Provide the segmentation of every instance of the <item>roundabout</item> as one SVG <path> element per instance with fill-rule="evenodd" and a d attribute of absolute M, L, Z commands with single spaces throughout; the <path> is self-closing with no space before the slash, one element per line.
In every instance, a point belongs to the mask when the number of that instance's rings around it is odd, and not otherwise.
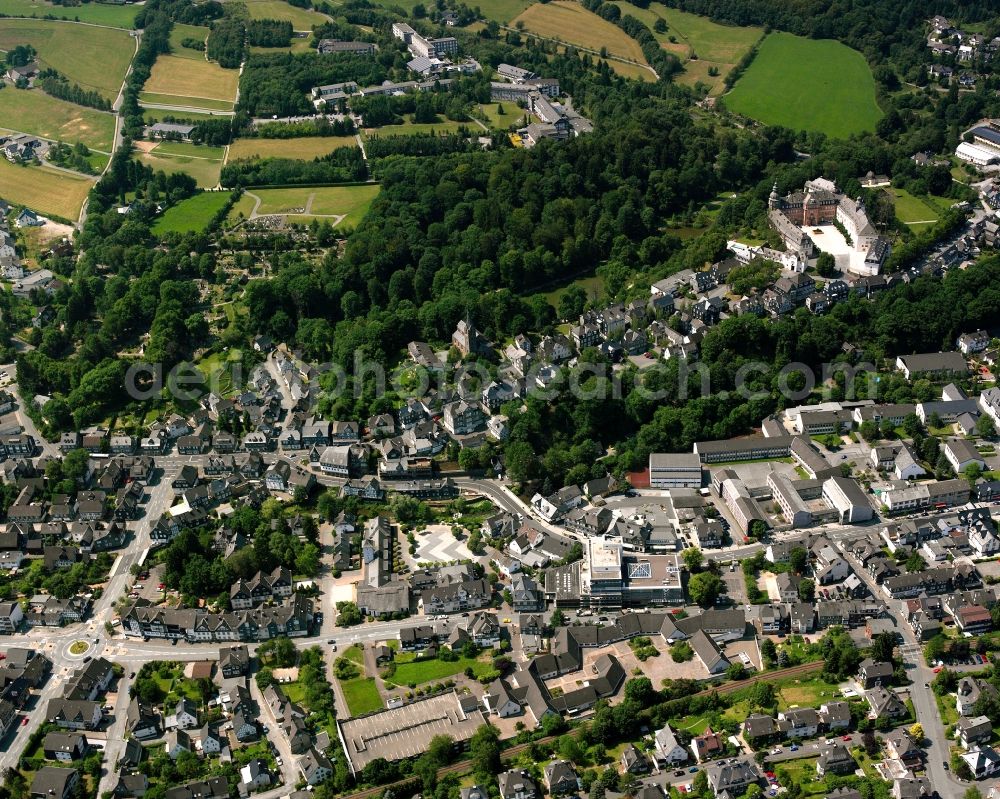
<path fill-rule="evenodd" d="M 69 654 L 76 656 L 82 655 L 90 649 L 91 645 L 88 641 L 82 640 L 76 640 L 69 645 L 68 650 Z"/>

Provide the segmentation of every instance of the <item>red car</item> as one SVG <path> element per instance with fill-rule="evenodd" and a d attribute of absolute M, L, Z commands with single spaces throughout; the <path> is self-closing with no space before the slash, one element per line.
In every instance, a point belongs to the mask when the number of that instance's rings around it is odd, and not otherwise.
<path fill-rule="evenodd" d="M 27 717 L 23 717 L 25 718 L 22 718 L 21 726 L 27 726 L 29 722 L 29 718 Z"/>
<path fill-rule="evenodd" d="M 159 589 L 162 590 L 166 588 L 165 584 L 164 583 L 160 583 L 158 586 Z"/>
<path fill-rule="evenodd" d="M 842 737 L 842 741 L 848 742 L 852 740 L 852 739 L 851 735 L 845 735 Z"/>
<path fill-rule="evenodd" d="M 933 669 L 933 673 L 937 674 L 938 673 L 941 671 L 941 667 L 940 666 Z"/>

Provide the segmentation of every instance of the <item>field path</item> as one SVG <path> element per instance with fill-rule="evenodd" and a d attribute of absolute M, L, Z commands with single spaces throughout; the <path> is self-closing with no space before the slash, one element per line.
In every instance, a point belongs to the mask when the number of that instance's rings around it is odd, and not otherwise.
<path fill-rule="evenodd" d="M 284 217 L 307 216 L 317 218 L 330 219 L 335 220 L 332 225 L 336 226 L 346 218 L 347 214 L 330 214 L 312 213 L 312 208 L 315 192 L 311 192 L 308 196 L 306 203 L 302 211 L 296 212 L 267 213 L 263 214 L 259 213 L 259 209 L 263 201 L 261 197 L 246 189 L 243 193 L 255 200 L 254 206 L 247 218 L 248 219 L 253 219 L 264 216 L 280 216 Z"/>

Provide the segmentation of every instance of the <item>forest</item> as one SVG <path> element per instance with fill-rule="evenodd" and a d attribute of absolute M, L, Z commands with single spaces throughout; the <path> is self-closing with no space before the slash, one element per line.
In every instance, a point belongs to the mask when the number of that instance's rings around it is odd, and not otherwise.
<path fill-rule="evenodd" d="M 221 67 L 233 69 L 238 68 L 242 62 L 245 54 L 246 28 L 243 21 L 236 16 L 222 18 L 212 23 L 207 40 L 207 54 L 209 58 L 218 62 Z"/>

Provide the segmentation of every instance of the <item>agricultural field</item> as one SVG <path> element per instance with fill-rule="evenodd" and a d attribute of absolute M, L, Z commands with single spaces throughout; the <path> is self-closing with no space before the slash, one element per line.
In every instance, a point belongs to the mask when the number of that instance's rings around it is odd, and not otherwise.
<path fill-rule="evenodd" d="M 164 142 L 154 145 L 146 141 L 136 146 L 139 151 L 138 160 L 156 170 L 161 170 L 167 173 L 180 172 L 191 175 L 197 181 L 197 185 L 202 188 L 214 188 L 218 183 L 223 161 L 224 148 L 195 145 L 181 142 Z"/>
<path fill-rule="evenodd" d="M 114 5 L 92 2 L 70 7 L 57 5 L 41 0 L 0 0 L 0 14 L 10 17 L 39 17 L 52 16 L 62 19 L 96 24 L 125 29 L 134 28 L 134 20 L 138 9 L 132 5 Z"/>
<path fill-rule="evenodd" d="M 205 61 L 205 55 L 204 51 L 183 47 L 181 42 L 187 39 L 196 39 L 204 42 L 208 36 L 209 28 L 202 26 L 197 26 L 178 23 L 174 23 L 170 36 L 171 54 L 180 58 Z"/>
<path fill-rule="evenodd" d="M 228 160 L 233 160 L 275 157 L 309 160 L 325 155 L 340 147 L 357 147 L 357 141 L 354 136 L 341 136 L 321 137 L 317 136 L 284 139 L 251 138 L 239 139 L 230 146 Z"/>
<path fill-rule="evenodd" d="M 235 213 L 243 212 L 246 217 L 250 216 L 244 201 L 251 197 L 255 205 L 250 207 L 250 213 L 256 205 L 257 215 L 274 215 L 291 214 L 298 220 L 307 221 L 314 217 L 343 217 L 337 224 L 356 226 L 365 215 L 380 189 L 376 183 L 353 186 L 311 187 L 272 189 L 250 189 L 233 209 Z"/>
<path fill-rule="evenodd" d="M 724 78 L 735 65 L 764 34 L 762 28 L 729 26 L 716 23 L 707 18 L 672 8 L 656 2 L 650 4 L 648 8 L 639 8 L 623 0 L 615 0 L 615 4 L 626 14 L 630 14 L 644 23 L 664 48 L 675 55 L 684 63 L 685 71 L 676 78 L 678 83 L 693 86 L 699 82 L 709 87 L 711 95 L 716 95 L 724 89 Z M 667 32 L 657 33 L 653 27 L 660 18 L 667 24 Z M 710 76 L 709 70 L 719 73 Z"/>
<path fill-rule="evenodd" d="M 45 167 L 21 166 L 12 164 L 0 158 L 0 197 L 11 203 L 25 205 L 45 215 L 57 217 L 73 222 L 77 220 L 84 202 L 95 181 L 83 176 L 77 176 Z"/>
<path fill-rule="evenodd" d="M 183 233 L 194 232 L 201 232 L 226 204 L 231 196 L 230 192 L 203 192 L 187 199 L 168 209 L 155 223 L 152 228 L 154 233 L 160 235 L 171 232 Z"/>
<path fill-rule="evenodd" d="M 141 99 L 147 102 L 204 108 L 211 110 L 230 110 L 235 101 L 239 76 L 238 70 L 224 69 L 215 63 L 172 55 L 163 55 L 156 60 L 149 79 L 145 84 Z"/>
<path fill-rule="evenodd" d="M 667 24 L 668 30 L 665 36 L 669 42 L 669 36 L 673 35 L 678 41 L 689 47 L 699 60 L 707 60 L 722 64 L 736 65 L 743 56 L 763 35 L 763 29 L 756 27 L 741 27 L 719 24 L 705 17 L 668 7 L 660 3 L 651 3 L 650 8 L 654 14 L 663 18 Z"/>
<path fill-rule="evenodd" d="M 40 64 L 54 69 L 67 76 L 69 80 L 88 90 L 96 90 L 111 101 L 116 98 L 135 50 L 135 40 L 126 31 L 58 21 L 43 20 L 1 19 L 0 24 L 0 50 L 7 50 L 19 44 L 30 44 L 36 48 Z"/>
<path fill-rule="evenodd" d="M 531 5 L 515 18 L 513 25 L 517 26 L 522 23 L 524 30 L 542 37 L 597 51 L 604 46 L 609 54 L 634 61 L 645 66 L 646 62 L 638 43 L 618 27 L 587 10 L 577 3 L 570 0 L 554 0 L 548 3 Z"/>
<path fill-rule="evenodd" d="M 18 131 L 68 143 L 81 142 L 92 149 L 109 152 L 113 142 L 115 119 L 113 114 L 84 107 L 49 96 L 39 89 L 19 90 L 8 86 L 0 91 L 0 118 L 5 126 Z"/>
<path fill-rule="evenodd" d="M 245 0 L 251 19 L 268 19 L 289 20 L 295 30 L 311 31 L 314 26 L 322 25 L 328 18 L 324 15 L 315 11 L 296 7 L 280 0 Z"/>
<path fill-rule="evenodd" d="M 752 64 L 724 99 L 728 109 L 768 124 L 781 125 L 795 130 L 820 131 L 835 137 L 846 137 L 856 133 L 873 130 L 882 113 L 876 102 L 873 76 L 862 54 L 835 40 L 812 40 L 785 33 L 772 33 L 764 39 Z"/>
<path fill-rule="evenodd" d="M 144 107 L 150 105 L 170 106 L 170 109 L 149 109 L 153 111 L 157 111 L 177 117 L 186 117 L 199 114 L 210 117 L 213 113 L 218 116 L 232 116 L 233 102 L 229 101 L 142 92 L 140 96 L 140 105 Z M 179 108 L 184 110 L 175 110 Z"/>
<path fill-rule="evenodd" d="M 476 4 L 484 17 L 488 20 L 494 20 L 502 24 L 510 22 L 530 6 L 532 0 L 477 0 Z"/>

